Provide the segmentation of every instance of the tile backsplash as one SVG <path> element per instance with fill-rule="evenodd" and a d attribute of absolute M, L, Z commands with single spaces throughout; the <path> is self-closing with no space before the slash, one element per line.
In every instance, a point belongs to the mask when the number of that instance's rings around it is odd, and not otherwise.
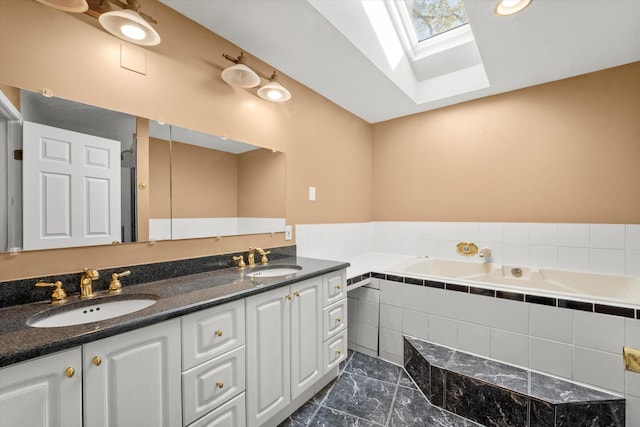
<path fill-rule="evenodd" d="M 455 252 L 455 246 L 460 241 L 473 241 L 481 248 L 486 247 L 492 250 L 491 261 L 498 264 L 530 266 L 536 268 L 549 268 L 606 274 L 626 275 L 640 277 L 640 224 L 581 224 L 559 223 L 494 223 L 472 222 L 370 222 L 366 223 L 327 224 L 308 224 L 296 226 L 296 240 L 299 256 L 305 256 L 341 260 L 371 252 L 424 256 L 446 259 L 459 259 L 467 261 L 478 261 L 478 257 L 468 258 L 462 257 Z"/>

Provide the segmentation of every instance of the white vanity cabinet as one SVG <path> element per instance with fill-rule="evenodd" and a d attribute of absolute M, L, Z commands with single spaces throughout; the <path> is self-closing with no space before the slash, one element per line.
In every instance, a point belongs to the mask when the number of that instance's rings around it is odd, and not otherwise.
<path fill-rule="evenodd" d="M 263 424 L 279 412 L 288 406 L 290 402 L 311 386 L 322 377 L 322 321 L 323 277 L 318 277 L 246 298 L 247 339 L 247 426 L 258 426 Z"/>
<path fill-rule="evenodd" d="M 181 318 L 182 334 L 182 354 L 183 368 L 182 379 L 183 401 L 183 425 L 193 427 L 198 426 L 245 426 L 245 412 L 244 392 L 245 388 L 245 322 L 244 299 L 186 315 Z"/>
<path fill-rule="evenodd" d="M 181 425 L 181 390 L 180 319 L 174 319 L 96 341 L 83 345 L 84 427 L 111 426 L 135 426 L 172 427 Z"/>
<path fill-rule="evenodd" d="M 0 369 L 0 427 L 82 427 L 82 370 L 81 349 L 78 347 L 23 362 Z"/>
<path fill-rule="evenodd" d="M 339 366 L 340 362 L 346 359 L 348 350 L 347 347 L 347 292 L 346 279 L 344 271 L 338 271 L 324 276 L 323 285 L 323 326 L 322 341 L 323 363 L 323 374 L 327 374 L 333 369 Z"/>

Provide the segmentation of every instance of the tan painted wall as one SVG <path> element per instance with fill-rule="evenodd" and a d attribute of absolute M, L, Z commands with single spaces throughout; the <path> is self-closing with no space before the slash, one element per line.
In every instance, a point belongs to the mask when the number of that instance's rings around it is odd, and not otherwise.
<path fill-rule="evenodd" d="M 373 218 L 377 221 L 394 220 L 534 222 L 618 223 L 640 223 L 640 62 L 629 65 L 474 101 L 438 110 L 373 125 Z"/>
<path fill-rule="evenodd" d="M 231 64 L 222 57 L 223 53 L 238 56 L 240 49 L 154 0 L 140 0 L 143 11 L 156 19 L 163 43 L 149 49 L 134 47 L 134 51 L 146 57 L 146 76 L 120 67 L 120 52 L 123 42 L 102 30 L 95 19 L 83 14 L 71 14 L 58 11 L 34 1 L 18 0 L 0 0 L 0 83 L 36 91 L 46 87 L 56 96 L 129 113 L 286 152 L 286 217 L 289 224 L 304 223 L 357 222 L 371 220 L 371 126 L 281 73 L 280 81 L 292 92 L 293 100 L 281 105 L 269 103 L 258 98 L 254 91 L 231 88 L 220 79 L 220 71 Z M 270 247 L 294 243 L 284 241 L 283 232 L 274 236 L 266 235 L 233 238 L 192 240 L 176 242 L 142 243 L 105 247 L 29 252 L 16 256 L 0 254 L 0 280 L 73 272 L 88 266 L 100 268 L 246 250 L 249 246 Z M 250 52 L 245 52 L 249 65 L 268 73 L 272 67 L 255 59 Z M 306 199 L 309 184 L 318 187 L 318 201 L 310 202 Z"/>

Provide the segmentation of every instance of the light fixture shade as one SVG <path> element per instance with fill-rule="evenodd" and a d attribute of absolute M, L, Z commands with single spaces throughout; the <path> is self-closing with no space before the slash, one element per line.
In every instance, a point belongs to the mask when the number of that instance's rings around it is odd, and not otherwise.
<path fill-rule="evenodd" d="M 87 11 L 89 6 L 88 5 L 87 0 L 35 0 L 38 2 L 43 4 L 65 12 L 82 13 Z"/>
<path fill-rule="evenodd" d="M 290 92 L 274 79 L 271 80 L 271 81 L 260 88 L 257 92 L 258 96 L 261 98 L 271 102 L 285 102 L 292 98 Z"/>
<path fill-rule="evenodd" d="M 527 7 L 531 2 L 531 0 L 500 0 L 496 6 L 494 10 L 495 14 L 501 16 L 506 16 L 515 14 L 521 11 Z"/>
<path fill-rule="evenodd" d="M 113 35 L 117 37 L 135 44 L 146 46 L 154 46 L 159 44 L 161 40 L 160 36 L 151 25 L 136 12 L 128 9 L 123 9 L 104 13 L 99 16 L 99 21 L 103 28 Z"/>
<path fill-rule="evenodd" d="M 260 77 L 250 68 L 244 64 L 238 63 L 223 70 L 221 75 L 223 80 L 231 86 L 243 88 L 252 88 L 258 86 L 260 83 Z"/>

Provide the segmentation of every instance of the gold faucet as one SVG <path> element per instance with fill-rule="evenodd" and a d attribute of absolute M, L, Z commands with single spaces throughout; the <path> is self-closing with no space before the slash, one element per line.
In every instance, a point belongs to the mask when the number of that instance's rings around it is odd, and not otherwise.
<path fill-rule="evenodd" d="M 99 273 L 93 269 L 85 268 L 82 273 L 80 282 L 80 286 L 81 298 L 91 298 L 95 295 L 92 290 L 92 283 L 99 278 Z"/>
<path fill-rule="evenodd" d="M 247 259 L 247 260 L 249 267 L 254 267 L 255 263 L 255 261 L 254 252 L 258 249 L 251 247 L 249 249 L 249 253 Z"/>
<path fill-rule="evenodd" d="M 260 264 L 264 265 L 268 263 L 268 259 L 266 255 L 270 254 L 272 252 L 268 251 L 264 251 L 263 249 L 250 247 L 249 250 L 248 259 L 248 263 L 249 267 L 254 267 L 255 265 L 255 252 L 258 252 L 259 255 L 261 255 L 261 259 Z"/>
<path fill-rule="evenodd" d="M 244 257 L 241 253 L 241 255 L 235 256 L 233 257 L 233 261 L 236 261 L 238 269 L 243 269 L 247 266 L 246 265 L 244 261 Z"/>
<path fill-rule="evenodd" d="M 260 261 L 262 265 L 266 265 L 268 262 L 268 260 L 267 255 L 271 253 L 270 251 L 264 251 L 264 250 L 260 248 L 256 248 L 255 250 L 261 255 L 261 261 Z"/>
<path fill-rule="evenodd" d="M 54 287 L 56 288 L 53 292 L 51 296 L 51 304 L 56 305 L 62 304 L 66 301 L 67 295 L 62 286 L 62 281 L 56 281 L 55 283 L 42 282 L 38 282 L 34 285 L 40 287 Z"/>
<path fill-rule="evenodd" d="M 119 294 L 121 291 L 122 286 L 120 281 L 119 278 L 122 277 L 128 276 L 132 273 L 128 270 L 125 271 L 121 273 L 113 273 L 111 277 L 111 280 L 108 291 L 109 294 Z"/>

